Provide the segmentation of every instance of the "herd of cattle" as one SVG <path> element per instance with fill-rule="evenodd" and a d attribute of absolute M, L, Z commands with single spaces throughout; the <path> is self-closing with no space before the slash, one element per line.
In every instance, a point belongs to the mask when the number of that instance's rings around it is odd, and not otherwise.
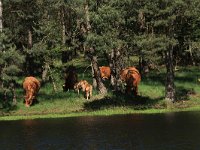
<path fill-rule="evenodd" d="M 92 96 L 92 92 L 93 88 L 91 84 L 89 84 L 86 80 L 82 80 L 78 81 L 78 76 L 76 72 L 75 67 L 72 66 L 67 69 L 65 76 L 65 82 L 63 86 L 63 90 L 66 91 L 73 89 L 79 93 L 79 92 L 81 89 L 84 93 L 87 100 Z M 138 95 L 138 84 L 139 84 L 141 80 L 141 76 L 138 70 L 134 67 L 128 67 L 126 68 L 121 70 L 120 73 L 120 78 L 122 82 L 126 84 L 126 92 L 129 93 L 133 90 L 134 95 Z M 36 96 L 41 86 L 40 82 L 36 78 L 31 76 L 32 77 L 26 77 L 23 83 L 23 88 L 26 94 L 25 95 L 25 105 L 26 107 L 30 107 L 36 100 Z M 111 71 L 110 67 L 104 66 L 100 67 L 99 68 L 101 76 L 102 79 L 110 79 L 111 75 Z"/>

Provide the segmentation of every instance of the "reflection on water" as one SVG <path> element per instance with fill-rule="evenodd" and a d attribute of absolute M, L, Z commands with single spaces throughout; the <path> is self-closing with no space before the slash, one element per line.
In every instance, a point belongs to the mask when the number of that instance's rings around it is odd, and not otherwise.
<path fill-rule="evenodd" d="M 12 121 L 0 122 L 0 149 L 3 150 L 198 150 L 200 147 L 200 112 L 189 112 L 185 113 L 174 113 L 150 115 L 127 115 L 107 117 L 82 117 L 72 118 L 52 119 L 34 120 Z"/>

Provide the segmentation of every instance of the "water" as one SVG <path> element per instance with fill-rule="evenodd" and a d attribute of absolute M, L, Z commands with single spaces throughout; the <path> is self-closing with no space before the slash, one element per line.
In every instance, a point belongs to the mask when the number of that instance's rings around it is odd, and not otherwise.
<path fill-rule="evenodd" d="M 4 121 L 0 122 L 0 150 L 200 150 L 200 112 L 185 112 L 183 113 L 173 113 L 149 115 L 124 115 L 104 117 L 79 117 L 73 118 L 51 119 L 34 120 L 12 121 Z"/>

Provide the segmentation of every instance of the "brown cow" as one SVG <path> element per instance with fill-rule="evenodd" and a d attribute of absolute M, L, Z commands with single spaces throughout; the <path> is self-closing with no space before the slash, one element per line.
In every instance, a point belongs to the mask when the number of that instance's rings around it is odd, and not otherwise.
<path fill-rule="evenodd" d="M 87 101 L 90 97 L 91 99 L 92 93 L 93 88 L 91 84 L 87 83 L 83 83 L 85 84 L 82 84 L 82 89 L 85 93 L 85 94 Z"/>
<path fill-rule="evenodd" d="M 84 93 L 85 91 L 85 95 L 87 100 L 92 96 L 92 92 L 93 88 L 91 84 L 89 84 L 86 80 L 82 80 L 80 81 L 74 85 L 74 90 L 77 90 L 79 95 L 79 91 L 81 88 Z"/>
<path fill-rule="evenodd" d="M 36 96 L 39 91 L 40 87 L 40 83 L 35 77 L 29 76 L 31 77 L 26 77 L 23 83 L 23 89 L 24 89 L 26 93 L 25 98 L 25 105 L 26 107 L 30 107 L 35 100 L 36 100 Z"/>
<path fill-rule="evenodd" d="M 131 73 L 139 74 L 140 75 L 139 71 L 134 67 L 128 67 L 126 68 L 121 70 L 120 73 L 120 79 L 125 82 L 127 77 L 128 76 L 126 76 L 129 71 L 133 72 Z"/>
<path fill-rule="evenodd" d="M 138 84 L 140 83 L 141 79 L 141 77 L 139 71 L 134 67 L 128 67 L 120 71 L 120 79 L 124 82 L 126 83 L 126 92 L 128 92 L 128 93 L 133 89 L 135 95 L 139 94 L 138 93 Z M 110 67 L 106 66 L 101 66 L 103 67 L 98 67 L 100 68 L 101 78 L 104 79 L 109 79 L 111 75 L 111 71 Z"/>
<path fill-rule="evenodd" d="M 99 67 L 102 80 L 103 79 L 109 79 L 111 75 L 111 71 L 110 67 L 104 66 L 100 66 L 102 67 Z"/>
<path fill-rule="evenodd" d="M 138 86 L 141 80 L 141 76 L 138 70 L 134 67 L 128 67 L 126 68 L 122 70 L 121 69 L 120 75 L 120 79 L 124 82 L 126 83 L 126 92 L 129 93 L 130 93 L 131 89 L 133 89 L 134 95 L 138 95 Z"/>
<path fill-rule="evenodd" d="M 82 89 L 83 84 L 87 84 L 89 83 L 85 80 L 80 80 L 79 82 L 75 83 L 74 88 L 74 90 L 78 92 L 78 95 L 81 88 Z"/>

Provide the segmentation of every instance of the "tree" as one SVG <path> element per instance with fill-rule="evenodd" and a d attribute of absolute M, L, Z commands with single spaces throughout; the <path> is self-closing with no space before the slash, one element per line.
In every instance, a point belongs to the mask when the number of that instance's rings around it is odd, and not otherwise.
<path fill-rule="evenodd" d="M 138 21 L 139 29 L 140 32 L 137 33 L 136 39 L 136 43 L 138 47 L 140 50 L 140 54 L 143 60 L 144 59 L 159 60 L 153 58 L 159 58 L 160 55 L 160 59 L 164 57 L 164 62 L 166 66 L 166 75 L 165 90 L 166 88 L 165 97 L 166 101 L 174 102 L 175 98 L 174 72 L 174 53 L 175 47 L 178 43 L 176 38 L 177 18 L 178 14 L 177 7 L 178 9 L 180 4 L 178 0 L 171 1 L 157 0 L 155 1 L 152 0 L 148 1 L 141 1 L 140 5 L 138 7 Z"/>
<path fill-rule="evenodd" d="M 2 12 L 3 10 L 2 1 L 0 0 L 0 32 L 2 32 L 3 28 L 3 19 Z"/>
<path fill-rule="evenodd" d="M 20 67 L 24 61 L 24 57 L 16 50 L 16 46 L 13 44 L 11 40 L 9 40 L 10 38 L 8 35 L 9 30 L 7 32 L 5 28 L 1 33 L 0 31 L 0 69 L 0 92 L 3 92 L 4 98 L 4 104 L 7 104 L 8 102 L 7 97 L 8 99 L 7 94 L 10 90 L 11 91 L 13 98 L 13 103 L 16 104 L 17 100 L 16 102 L 15 88 L 16 82 L 18 79 L 18 75 L 21 71 Z"/>
<path fill-rule="evenodd" d="M 90 32 L 86 41 L 88 43 L 92 46 L 90 47 L 95 47 L 95 52 L 99 59 L 104 58 L 104 60 L 108 60 L 106 65 L 111 67 L 111 84 L 115 90 L 119 90 L 120 81 L 119 74 L 120 70 L 125 67 L 126 54 L 127 50 L 126 51 L 125 31 L 126 31 L 125 27 L 124 10 L 123 10 L 125 2 L 117 1 L 93 1 L 90 6 L 90 10 L 91 14 L 90 18 L 91 26 L 91 32 Z"/>
<path fill-rule="evenodd" d="M 88 41 L 87 48 L 88 46 L 87 54 L 91 61 L 91 63 L 93 71 L 93 83 L 95 83 L 96 81 L 97 87 L 99 90 L 101 94 L 103 94 L 107 93 L 107 90 L 105 86 L 102 81 L 100 74 L 96 52 L 96 47 L 90 43 Z M 86 0 L 85 3 L 84 9 L 85 11 L 85 18 L 86 26 L 87 36 L 87 40 L 90 41 L 89 38 L 90 38 L 92 26 L 90 24 L 89 7 L 89 0 Z"/>

